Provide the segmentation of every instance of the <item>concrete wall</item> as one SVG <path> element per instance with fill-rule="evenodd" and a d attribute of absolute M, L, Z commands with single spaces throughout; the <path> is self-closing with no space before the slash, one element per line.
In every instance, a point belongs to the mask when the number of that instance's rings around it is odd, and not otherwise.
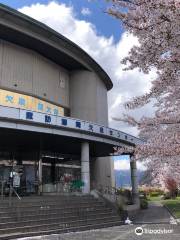
<path fill-rule="evenodd" d="M 39 97 L 52 102 L 69 108 L 69 73 L 63 68 L 56 64 L 33 51 L 29 50 L 8 42 L 0 40 L 0 88 L 11 89 L 9 90 L 21 92 L 31 95 Z"/>
<path fill-rule="evenodd" d="M 70 101 L 71 117 L 79 118 L 97 123 L 108 126 L 108 115 L 107 94 L 107 90 L 102 80 L 98 78 L 96 74 L 88 71 L 75 71 L 71 73 L 70 80 Z M 91 187 L 98 187 L 98 185 L 103 185 L 104 187 L 109 186 L 114 186 L 113 160 L 109 157 L 105 157 L 101 158 L 95 158 L 92 165 L 91 163 L 91 183 L 92 181 Z"/>
<path fill-rule="evenodd" d="M 100 158 L 95 158 L 91 165 L 91 174 L 92 188 L 98 188 L 102 186 L 105 188 L 106 187 L 113 187 L 115 186 L 114 169 L 114 162 L 112 158 L 110 157 L 98 157 Z"/>
<path fill-rule="evenodd" d="M 107 95 L 107 90 L 105 84 L 98 77 L 95 73 L 87 71 L 73 71 L 70 76 L 70 101 L 71 117 L 79 118 L 85 120 L 90 121 L 101 124 L 107 126 L 108 126 L 108 118 Z"/>

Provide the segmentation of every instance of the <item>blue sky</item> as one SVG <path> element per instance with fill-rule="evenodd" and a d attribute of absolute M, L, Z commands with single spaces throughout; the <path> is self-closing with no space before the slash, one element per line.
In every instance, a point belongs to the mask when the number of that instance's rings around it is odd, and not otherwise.
<path fill-rule="evenodd" d="M 60 3 L 64 3 L 68 5 L 72 5 L 74 8 L 77 15 L 78 19 L 84 19 L 89 21 L 95 25 L 97 30 L 100 35 L 105 35 L 103 36 L 109 37 L 113 35 L 116 43 L 119 40 L 122 33 L 123 29 L 121 26 L 120 21 L 118 21 L 104 12 L 107 10 L 108 4 L 105 0 L 56 0 L 56 2 Z M 0 0 L 0 2 L 9 6 L 17 9 L 22 7 L 25 6 L 29 6 L 36 3 L 41 3 L 46 4 L 50 2 L 50 0 Z M 90 10 L 91 14 L 83 16 L 81 13 L 82 8 L 87 8 Z"/>

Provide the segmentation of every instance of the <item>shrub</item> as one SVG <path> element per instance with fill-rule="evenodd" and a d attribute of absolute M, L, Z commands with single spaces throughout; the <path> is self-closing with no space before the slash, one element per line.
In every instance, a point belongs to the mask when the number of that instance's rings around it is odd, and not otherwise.
<path fill-rule="evenodd" d="M 171 198 L 171 194 L 168 192 L 164 194 L 163 197 L 164 200 L 169 199 Z"/>
<path fill-rule="evenodd" d="M 118 208 L 118 214 L 121 215 L 122 215 L 122 214 L 124 210 L 122 205 L 119 205 Z"/>
<path fill-rule="evenodd" d="M 164 193 L 164 191 L 160 189 L 156 188 L 158 189 L 153 190 L 155 191 L 152 191 L 158 193 L 158 195 L 163 195 Z"/>
<path fill-rule="evenodd" d="M 164 193 L 164 191 L 162 189 L 153 187 L 142 187 L 144 188 L 140 188 L 139 191 L 141 193 L 145 193 L 146 195 L 150 195 L 150 197 L 152 192 L 156 192 L 160 195 L 163 195 Z M 158 196 L 157 194 L 156 196 Z"/>
<path fill-rule="evenodd" d="M 128 189 L 121 189 L 123 188 L 117 190 L 117 195 L 121 195 L 124 199 L 124 202 L 129 205 L 132 204 L 132 194 L 130 190 Z"/>
<path fill-rule="evenodd" d="M 147 199 L 147 196 L 145 192 L 140 192 L 139 194 L 139 198 L 142 199 Z"/>
<path fill-rule="evenodd" d="M 116 194 L 119 195 L 123 195 L 124 191 L 124 189 L 120 188 L 121 189 L 117 189 Z"/>
<path fill-rule="evenodd" d="M 148 207 L 148 201 L 145 199 L 140 199 L 140 208 L 143 209 L 147 209 Z"/>
<path fill-rule="evenodd" d="M 160 195 L 161 195 L 160 192 L 151 192 L 150 195 L 150 197 L 156 197 Z"/>

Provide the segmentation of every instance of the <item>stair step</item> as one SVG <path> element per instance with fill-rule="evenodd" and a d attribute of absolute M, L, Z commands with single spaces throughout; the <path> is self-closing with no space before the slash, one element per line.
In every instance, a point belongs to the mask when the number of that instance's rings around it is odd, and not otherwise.
<path fill-rule="evenodd" d="M 113 218 L 118 218 L 119 220 L 119 216 L 115 215 L 112 212 L 111 214 L 107 213 L 103 213 L 96 215 L 98 214 L 93 213 L 93 214 L 79 216 L 77 215 L 69 216 L 63 217 L 65 216 L 60 216 L 52 218 L 49 217 L 45 218 L 31 220 L 27 219 L 26 221 L 19 219 L 19 221 L 3 223 L 0 223 L 0 231 L 4 229 L 19 227 L 23 226 L 23 227 L 27 226 L 31 226 L 45 224 L 50 224 L 55 223 L 75 221 L 84 220 L 84 221 L 96 219 L 96 217 L 100 218 L 104 218 L 104 219 L 108 218 L 115 219 Z"/>
<path fill-rule="evenodd" d="M 43 200 L 28 202 L 20 200 L 18 202 L 13 200 L 12 199 L 11 206 L 18 206 L 16 205 L 21 206 L 22 205 L 30 206 L 42 204 L 42 205 L 47 203 L 48 202 L 49 204 L 62 203 L 62 204 L 68 202 L 72 202 L 76 203 L 81 202 L 96 202 L 96 200 L 94 199 L 53 199 L 49 200 Z M 1 209 L 3 207 L 9 207 L 9 200 L 8 202 L 6 201 L 7 202 L 0 201 L 1 203 L 1 207 L 0 205 Z M 102 202 L 101 200 L 100 202 Z"/>
<path fill-rule="evenodd" d="M 119 217 L 114 217 L 110 219 L 111 218 L 108 217 L 104 218 L 99 218 L 87 219 L 86 222 L 83 218 L 83 220 L 69 221 L 59 222 L 53 223 L 39 224 L 41 225 L 25 226 L 15 227 L 4 229 L 0 229 L 0 235 L 9 233 L 8 234 L 17 232 L 22 233 L 37 231 L 43 231 L 56 229 L 60 228 L 63 229 L 73 227 L 77 227 L 81 225 L 87 225 L 95 223 L 101 223 L 103 224 L 110 221 L 119 221 Z"/>
<path fill-rule="evenodd" d="M 94 197 L 90 195 L 52 195 L 48 196 L 35 196 L 31 197 L 31 196 L 26 197 L 22 197 L 21 200 L 21 202 L 25 202 L 26 203 L 30 202 L 30 203 L 34 202 L 38 202 L 40 201 L 45 202 L 43 201 L 48 201 L 55 200 L 53 201 L 60 200 L 68 200 L 72 199 L 75 200 L 75 199 L 79 200 L 83 200 L 87 199 L 90 200 L 94 200 Z M 9 197 L 5 197 L 2 201 L 1 199 L 1 203 L 7 203 L 8 205 L 9 201 Z M 12 197 L 12 201 L 16 203 L 20 202 L 18 201 L 20 200 L 16 197 Z"/>
<path fill-rule="evenodd" d="M 88 195 L 77 196 L 73 195 L 69 196 L 60 195 L 56 196 L 50 195 L 52 196 L 41 196 L 25 197 L 20 201 L 13 197 L 12 205 L 10 208 L 9 205 L 8 198 L 2 201 L 0 205 L 0 240 L 13 239 L 21 237 L 35 236 L 39 235 L 55 233 L 61 233 L 71 231 L 81 231 L 83 230 L 99 228 L 107 226 L 119 225 L 123 223 L 122 222 L 116 212 L 112 208 L 107 206 L 102 200 L 96 199 L 92 196 Z"/>
<path fill-rule="evenodd" d="M 93 205 L 95 206 L 89 205 L 81 205 L 81 207 L 77 208 L 79 207 L 73 208 L 75 207 L 69 207 L 47 208 L 40 208 L 35 210 L 27 209 L 24 211 L 18 211 L 18 209 L 15 210 L 10 212 L 0 212 L 0 218 L 6 216 L 16 216 L 14 215 L 22 216 L 26 216 L 28 214 L 39 214 L 46 213 L 46 214 L 50 213 L 54 213 L 59 212 L 59 214 L 63 214 L 63 213 L 68 211 L 75 212 L 81 212 L 85 211 L 86 212 L 90 211 L 94 211 L 102 209 L 106 210 L 106 207 L 102 205 Z"/>
<path fill-rule="evenodd" d="M 64 229 L 65 228 L 60 228 L 52 230 L 41 231 L 35 232 L 24 233 L 20 233 L 6 234 L 0 235 L 0 240 L 7 240 L 14 239 L 18 239 L 20 240 L 20 238 L 28 237 L 39 236 L 43 236 L 53 234 L 67 233 L 68 232 L 84 231 L 92 229 L 96 229 L 105 228 L 109 227 L 122 225 L 124 223 L 121 221 L 108 221 L 110 222 L 103 223 L 99 223 L 84 225 L 80 225 L 77 227 L 72 227 Z"/>
<path fill-rule="evenodd" d="M 101 204 L 105 204 L 101 201 L 98 201 L 98 202 L 94 200 L 89 201 L 85 201 L 79 200 L 81 201 L 68 201 L 58 202 L 60 201 L 52 202 L 42 202 L 34 204 L 31 203 L 31 204 L 20 203 L 11 205 L 12 206 L 1 206 L 0 209 L 0 214 L 2 210 L 3 211 L 12 211 L 14 208 L 15 207 L 24 211 L 24 208 L 29 208 L 33 209 L 33 208 L 48 207 L 52 208 L 58 206 L 62 206 L 73 205 L 73 206 L 89 204 L 90 205 Z"/>
<path fill-rule="evenodd" d="M 108 208 L 104 209 L 96 209 L 94 212 L 93 210 L 87 211 L 78 211 L 74 212 L 70 211 L 61 213 L 58 213 L 57 211 L 54 213 L 51 212 L 47 214 L 39 214 L 37 213 L 33 215 L 17 216 L 17 215 L 10 217 L 1 217 L 0 219 L 1 223 L 6 223 L 16 221 L 30 220 L 38 219 L 42 219 L 53 218 L 57 217 L 61 215 L 63 215 L 63 217 L 70 217 L 73 213 L 73 216 L 81 216 L 85 215 L 86 217 L 88 212 L 88 216 L 94 214 L 98 215 L 101 214 L 107 214 L 111 215 L 113 213 L 112 209 Z"/>

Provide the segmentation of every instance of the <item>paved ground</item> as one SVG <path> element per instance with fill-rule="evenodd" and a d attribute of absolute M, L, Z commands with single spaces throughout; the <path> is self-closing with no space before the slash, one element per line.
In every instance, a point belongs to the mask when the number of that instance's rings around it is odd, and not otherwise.
<path fill-rule="evenodd" d="M 26 240 L 180 240 L 180 224 L 171 224 L 175 223 L 169 213 L 161 204 L 157 203 L 151 203 L 148 209 L 141 211 L 133 223 L 133 225 L 125 225 L 103 229 L 87 231 L 83 232 L 75 233 L 70 233 L 58 235 L 45 236 L 29 238 L 26 238 Z M 139 231 L 135 229 L 140 227 Z M 137 236 L 137 233 L 142 234 Z M 150 223 L 152 224 L 147 224 Z"/>
<path fill-rule="evenodd" d="M 116 227 L 109 228 L 98 230 L 93 230 L 84 232 L 76 233 L 70 233 L 58 235 L 44 236 L 40 237 L 28 238 L 25 239 L 32 240 L 179 240 L 180 238 L 180 226 L 178 225 L 162 224 L 153 224 L 149 225 L 137 225 L 127 226 L 127 225 Z M 144 232 L 143 234 L 139 236 L 135 234 L 135 229 L 141 226 Z"/>
<path fill-rule="evenodd" d="M 159 202 L 150 202 L 148 208 L 148 209 L 141 210 L 139 214 L 137 216 L 134 222 L 135 223 L 143 224 L 148 223 L 169 223 L 171 215 L 170 214 L 164 206 Z"/>

